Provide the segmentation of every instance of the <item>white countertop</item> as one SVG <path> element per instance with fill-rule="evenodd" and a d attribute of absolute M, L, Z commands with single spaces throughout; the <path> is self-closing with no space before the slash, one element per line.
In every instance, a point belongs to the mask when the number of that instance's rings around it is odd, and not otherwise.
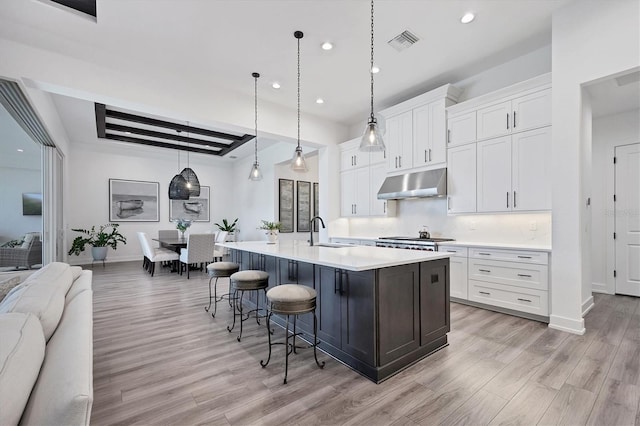
<path fill-rule="evenodd" d="M 282 240 L 275 244 L 269 244 L 265 241 L 233 242 L 215 243 L 226 248 L 242 250 L 272 256 L 353 271 L 361 271 L 441 259 L 450 257 L 450 253 L 404 250 L 389 248 L 366 246 L 323 247 L 317 246 L 310 247 L 307 242 L 298 240 Z"/>
<path fill-rule="evenodd" d="M 520 250 L 539 251 L 552 252 L 552 247 L 547 245 L 533 244 L 502 243 L 473 242 L 459 241 L 454 241 L 439 243 L 439 246 L 454 246 L 476 248 L 488 248 L 503 249 Z"/>

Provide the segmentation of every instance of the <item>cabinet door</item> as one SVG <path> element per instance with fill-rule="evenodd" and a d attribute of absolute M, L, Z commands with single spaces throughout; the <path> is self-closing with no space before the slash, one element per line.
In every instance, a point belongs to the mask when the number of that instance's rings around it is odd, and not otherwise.
<path fill-rule="evenodd" d="M 386 177 L 386 166 L 385 162 L 380 164 L 370 166 L 370 192 L 371 200 L 370 204 L 371 208 L 370 213 L 373 216 L 387 216 L 387 200 L 377 200 L 377 194 Z"/>
<path fill-rule="evenodd" d="M 476 211 L 476 144 L 470 144 L 448 149 L 447 179 L 448 205 L 448 213 L 467 213 Z"/>
<path fill-rule="evenodd" d="M 314 289 L 314 265 L 309 263 L 294 261 L 295 274 L 297 279 L 296 284 L 303 285 Z M 313 313 L 305 313 L 307 314 L 298 315 L 297 322 L 297 327 L 303 331 L 309 333 L 313 333 Z"/>
<path fill-rule="evenodd" d="M 339 279 L 339 271 L 333 268 L 317 265 L 315 269 L 317 300 L 316 314 L 318 318 L 318 324 L 317 333 L 319 340 L 324 342 L 337 348 L 341 347 L 342 332 L 341 331 L 341 305 L 342 297 L 338 291 Z"/>
<path fill-rule="evenodd" d="M 418 348 L 420 344 L 420 317 L 419 264 L 414 264 L 380 269 L 378 273 L 378 296 L 380 301 L 379 308 L 379 364 L 384 365 Z"/>
<path fill-rule="evenodd" d="M 375 278 L 373 271 L 356 272 L 350 271 L 340 271 L 341 279 L 339 284 L 338 293 L 342 295 L 341 307 L 342 351 L 370 365 L 375 365 L 375 341 L 376 337 L 375 304 Z"/>
<path fill-rule="evenodd" d="M 511 101 L 501 103 L 477 110 L 477 140 L 484 139 L 505 135 L 511 133 Z"/>
<path fill-rule="evenodd" d="M 357 161 L 356 155 L 358 148 L 350 148 L 348 149 L 342 149 L 340 154 L 341 158 L 341 171 L 349 170 L 355 168 Z"/>
<path fill-rule="evenodd" d="M 355 215 L 355 203 L 356 183 L 355 178 L 356 174 L 356 170 L 349 170 L 351 171 L 341 172 L 341 216 L 346 217 L 350 217 Z"/>
<path fill-rule="evenodd" d="M 471 143 L 476 141 L 476 111 L 472 111 L 472 112 L 449 118 L 447 124 L 447 141 L 448 147 Z"/>
<path fill-rule="evenodd" d="M 543 91 L 538 92 L 515 99 L 512 102 L 513 115 L 512 124 L 513 133 L 541 127 L 551 125 L 551 88 Z"/>
<path fill-rule="evenodd" d="M 422 262 L 420 265 L 420 294 L 421 338 L 421 345 L 427 344 L 440 337 L 445 335 L 450 329 L 449 270 L 449 259 L 443 259 L 429 262 Z"/>
<path fill-rule="evenodd" d="M 551 186 L 551 126 L 512 135 L 512 168 L 513 210 L 551 210 L 551 199 L 552 195 Z"/>
<path fill-rule="evenodd" d="M 511 136 L 487 140 L 477 144 L 477 212 L 485 212 L 510 211 L 512 206 L 511 187 Z"/>
<path fill-rule="evenodd" d="M 413 109 L 413 166 L 418 167 L 425 166 L 430 164 L 431 147 L 430 134 L 430 109 L 428 104 L 417 108 Z"/>
<path fill-rule="evenodd" d="M 387 152 L 386 150 L 384 151 L 374 151 L 370 152 L 369 160 L 369 164 L 372 165 L 380 163 L 385 163 L 385 167 L 386 166 L 387 160 Z M 386 145 L 386 141 L 385 139 L 385 143 Z"/>
<path fill-rule="evenodd" d="M 355 176 L 354 180 L 355 186 L 355 191 L 354 195 L 355 203 L 355 207 L 354 212 L 355 216 L 369 216 L 370 212 L 371 189 L 370 186 L 369 166 L 364 168 L 355 169 Z"/>
<path fill-rule="evenodd" d="M 449 257 L 450 269 L 450 296 L 460 299 L 467 300 L 468 298 L 468 259 L 461 257 Z"/>
<path fill-rule="evenodd" d="M 386 141 L 390 171 L 396 171 L 411 167 L 412 141 L 412 111 L 407 112 L 390 118 L 386 120 L 387 132 L 387 136 Z M 404 153 L 405 146 L 409 146 L 408 150 Z"/>
<path fill-rule="evenodd" d="M 431 165 L 442 164 L 446 163 L 446 126 L 445 101 L 443 98 L 442 100 L 429 104 L 429 116 L 430 122 L 429 129 L 430 139 L 429 164 Z"/>

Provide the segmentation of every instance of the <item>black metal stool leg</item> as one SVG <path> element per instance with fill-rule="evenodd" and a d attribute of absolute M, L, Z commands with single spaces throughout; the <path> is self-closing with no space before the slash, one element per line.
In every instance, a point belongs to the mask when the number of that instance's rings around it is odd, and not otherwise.
<path fill-rule="evenodd" d="M 294 317 L 293 324 L 294 322 L 293 335 L 293 345 L 292 347 L 293 353 L 297 354 L 296 342 L 297 326 L 297 313 Z"/>
<path fill-rule="evenodd" d="M 268 336 L 269 350 L 268 357 L 266 361 L 267 362 L 260 361 L 260 366 L 261 364 L 262 368 L 266 367 L 270 361 L 272 349 L 272 345 L 271 338 L 272 332 L 270 328 L 270 321 L 272 313 L 270 312 L 267 316 L 266 327 L 267 325 Z"/>
<path fill-rule="evenodd" d="M 237 341 L 240 342 L 242 337 L 243 329 L 243 322 L 244 322 L 242 317 L 243 313 L 243 301 L 244 291 L 241 291 L 241 293 L 239 302 L 239 306 L 240 326 L 240 332 L 238 338 L 237 336 Z M 235 311 L 234 313 L 234 323 L 235 321 Z M 250 315 L 250 312 L 247 314 Z"/>
<path fill-rule="evenodd" d="M 283 384 L 287 384 L 288 367 L 289 347 L 289 315 L 287 315 L 286 329 L 285 334 L 285 373 L 284 380 Z"/>
<path fill-rule="evenodd" d="M 227 326 L 227 330 L 230 332 L 234 329 L 236 320 L 236 312 L 237 298 L 237 294 L 238 290 L 234 290 L 233 295 L 233 323 L 231 327 Z"/>
<path fill-rule="evenodd" d="M 229 287 L 228 292 L 230 296 L 231 294 L 231 280 L 229 277 Z M 232 307 L 233 307 L 232 304 L 231 299 L 229 299 L 229 306 Z"/>
<path fill-rule="evenodd" d="M 213 279 L 213 276 L 212 276 L 209 281 L 209 306 L 204 308 L 206 312 L 209 312 L 211 306 L 212 300 L 211 283 Z M 217 276 L 216 278 L 216 286 L 217 284 Z M 215 318 L 215 313 L 213 315 Z"/>
<path fill-rule="evenodd" d="M 313 345 L 314 355 L 315 361 L 318 366 L 318 367 L 322 369 L 325 365 L 325 361 L 324 360 L 321 364 L 318 360 L 317 355 L 317 347 L 318 343 L 317 338 L 317 317 L 314 309 L 313 313 L 314 319 L 314 340 Z"/>

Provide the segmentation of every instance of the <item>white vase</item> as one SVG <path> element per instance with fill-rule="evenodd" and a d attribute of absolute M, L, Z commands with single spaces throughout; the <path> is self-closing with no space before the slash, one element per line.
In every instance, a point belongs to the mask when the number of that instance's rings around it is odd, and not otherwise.
<path fill-rule="evenodd" d="M 268 230 L 266 231 L 267 239 L 269 244 L 274 244 L 277 242 L 278 236 L 279 231 L 277 229 L 275 230 Z"/>

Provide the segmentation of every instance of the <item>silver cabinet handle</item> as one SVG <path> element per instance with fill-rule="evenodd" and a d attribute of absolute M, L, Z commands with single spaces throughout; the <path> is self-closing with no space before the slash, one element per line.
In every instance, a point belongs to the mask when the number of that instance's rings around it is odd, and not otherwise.
<path fill-rule="evenodd" d="M 516 192 L 514 189 L 513 198 L 513 206 L 515 209 L 517 205 L 516 202 Z"/>
<path fill-rule="evenodd" d="M 433 161 L 432 160 L 431 155 L 431 151 L 433 150 L 429 149 L 429 162 Z"/>
<path fill-rule="evenodd" d="M 425 163 L 428 162 L 427 157 L 427 150 L 424 150 L 424 161 Z"/>
<path fill-rule="evenodd" d="M 447 143 L 450 143 L 450 129 L 447 129 Z"/>
<path fill-rule="evenodd" d="M 395 160 L 395 168 L 398 168 L 398 158 L 396 155 Z"/>
<path fill-rule="evenodd" d="M 506 207 L 509 208 L 509 192 L 507 192 L 506 195 Z"/>
<path fill-rule="evenodd" d="M 357 204 L 354 204 L 354 213 L 357 214 Z"/>
<path fill-rule="evenodd" d="M 517 300 L 525 302 L 527 302 L 531 303 L 532 301 L 528 299 L 518 298 L 517 299 Z"/>
<path fill-rule="evenodd" d="M 489 253 L 485 253 L 481 252 L 477 254 L 481 255 L 488 256 L 492 255 Z"/>
<path fill-rule="evenodd" d="M 524 277 L 531 278 L 532 276 L 533 275 L 523 274 L 517 274 L 518 277 Z"/>
<path fill-rule="evenodd" d="M 386 151 L 387 150 L 383 151 L 383 158 L 386 159 Z"/>
<path fill-rule="evenodd" d="M 508 114 L 507 112 L 506 117 L 507 130 L 509 130 L 509 112 Z"/>
<path fill-rule="evenodd" d="M 491 295 L 490 294 L 489 292 L 479 291 L 479 294 L 487 295 Z"/>
<path fill-rule="evenodd" d="M 527 256 L 519 255 L 516 257 L 523 259 L 532 259 L 532 256 Z"/>
<path fill-rule="evenodd" d="M 357 155 L 354 155 L 354 166 L 357 166 Z"/>
<path fill-rule="evenodd" d="M 516 126 L 516 111 L 513 111 L 513 127 L 515 130 Z"/>
<path fill-rule="evenodd" d="M 383 202 L 383 213 L 386 213 L 386 202 L 387 201 Z"/>
<path fill-rule="evenodd" d="M 479 269 L 480 272 L 484 272 L 489 273 L 492 271 L 484 269 Z"/>
<path fill-rule="evenodd" d="M 448 252 L 453 253 L 457 253 L 457 251 L 455 250 L 445 250 Z"/>
<path fill-rule="evenodd" d="M 401 168 L 402 167 L 401 156 L 397 157 L 399 158 L 399 167 Z"/>
<path fill-rule="evenodd" d="M 447 198 L 447 207 L 450 212 L 451 209 L 451 198 L 449 195 Z"/>

